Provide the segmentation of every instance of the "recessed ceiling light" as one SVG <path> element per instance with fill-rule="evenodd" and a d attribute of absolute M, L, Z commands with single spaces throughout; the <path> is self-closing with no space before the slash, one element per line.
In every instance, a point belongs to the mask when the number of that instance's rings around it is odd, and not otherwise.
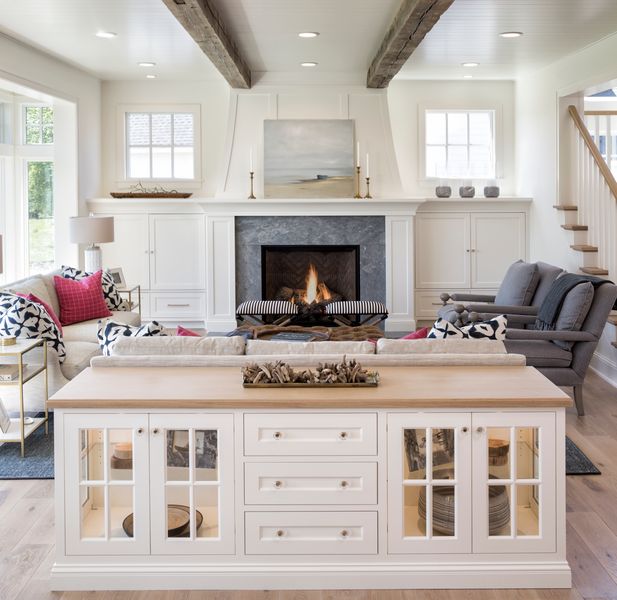
<path fill-rule="evenodd" d="M 140 62 L 139 61 L 138 66 L 143 67 L 150 68 L 155 66 L 157 64 L 153 62 Z"/>
<path fill-rule="evenodd" d="M 106 39 L 110 39 L 116 37 L 118 33 L 107 31 L 97 31 L 95 35 L 100 38 Z"/>
<path fill-rule="evenodd" d="M 463 68 L 464 67 L 478 67 L 479 65 L 479 63 L 475 62 L 466 62 L 462 63 Z"/>
<path fill-rule="evenodd" d="M 145 78 L 151 79 L 155 79 L 157 76 L 153 74 L 149 74 L 145 76 L 147 77 Z"/>
<path fill-rule="evenodd" d="M 506 32 L 503 32 L 499 34 L 501 37 L 506 38 L 517 38 L 522 36 L 523 34 L 522 32 L 514 31 L 510 31 Z"/>
<path fill-rule="evenodd" d="M 302 62 L 301 65 L 303 67 L 316 67 L 318 63 L 316 62 L 308 61 L 310 62 Z"/>
<path fill-rule="evenodd" d="M 299 35 L 298 36 L 302 38 L 314 38 L 320 35 L 319 32 L 301 32 L 297 34 Z"/>
<path fill-rule="evenodd" d="M 463 78 L 468 79 L 470 79 L 474 77 L 471 75 L 464 75 Z"/>

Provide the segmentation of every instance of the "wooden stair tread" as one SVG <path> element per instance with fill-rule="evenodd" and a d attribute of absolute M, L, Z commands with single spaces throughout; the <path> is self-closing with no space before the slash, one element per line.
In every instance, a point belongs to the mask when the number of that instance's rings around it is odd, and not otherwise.
<path fill-rule="evenodd" d="M 579 270 L 586 274 L 590 275 L 601 276 L 608 275 L 608 270 L 598 267 L 580 267 L 580 269 Z"/>
<path fill-rule="evenodd" d="M 610 323 L 617 326 L 617 315 L 615 316 L 609 316 L 607 320 Z"/>
<path fill-rule="evenodd" d="M 561 227 L 566 230 L 573 231 L 586 231 L 588 230 L 588 226 L 586 225 L 570 224 L 562 224 Z"/>
<path fill-rule="evenodd" d="M 553 205 L 553 206 L 556 210 L 565 211 L 578 211 L 578 207 L 574 205 Z"/>
<path fill-rule="evenodd" d="M 597 252 L 598 252 L 598 247 L 593 246 L 584 244 L 575 244 L 570 246 L 573 250 L 586 253 Z"/>

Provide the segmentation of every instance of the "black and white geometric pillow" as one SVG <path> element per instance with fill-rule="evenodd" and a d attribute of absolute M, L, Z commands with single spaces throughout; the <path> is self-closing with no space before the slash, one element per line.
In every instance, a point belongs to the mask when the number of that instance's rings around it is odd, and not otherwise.
<path fill-rule="evenodd" d="M 499 315 L 487 321 L 475 323 L 462 328 L 462 330 L 470 338 L 477 339 L 481 338 L 499 341 L 505 340 L 508 320 L 506 315 Z"/>
<path fill-rule="evenodd" d="M 164 327 L 155 321 L 136 327 L 108 320 L 99 322 L 99 326 L 97 335 L 98 341 L 104 356 L 111 356 L 115 345 L 119 338 L 124 337 L 136 337 L 165 336 Z"/>
<path fill-rule="evenodd" d="M 112 311 L 125 311 L 129 309 L 127 300 L 123 300 L 118 291 L 114 281 L 111 275 L 108 271 L 103 270 L 101 280 L 104 298 L 108 308 Z M 61 274 L 62 278 L 78 281 L 92 274 L 75 268 L 62 265 Z"/>
<path fill-rule="evenodd" d="M 28 300 L 22 297 L 2 292 L 0 296 L 0 335 L 33 339 L 38 338 L 48 339 L 48 346 L 56 350 L 60 363 L 64 362 L 66 355 L 65 347 L 62 336 L 57 326 L 43 307 L 39 304 Z"/>
<path fill-rule="evenodd" d="M 433 325 L 427 337 L 431 339 L 465 339 L 469 336 L 457 326 L 442 318 L 438 318 Z"/>

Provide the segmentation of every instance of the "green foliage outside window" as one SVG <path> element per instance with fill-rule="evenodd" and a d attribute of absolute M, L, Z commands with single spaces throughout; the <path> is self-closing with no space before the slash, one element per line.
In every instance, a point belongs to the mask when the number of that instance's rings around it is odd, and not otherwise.
<path fill-rule="evenodd" d="M 53 144 L 54 140 L 53 120 L 54 118 L 52 107 L 31 106 L 25 106 L 25 143 L 29 145 L 48 144 Z"/>

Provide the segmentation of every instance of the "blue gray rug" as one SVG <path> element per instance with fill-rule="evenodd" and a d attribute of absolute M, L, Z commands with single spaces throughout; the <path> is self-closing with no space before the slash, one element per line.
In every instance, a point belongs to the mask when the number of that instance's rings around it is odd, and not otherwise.
<path fill-rule="evenodd" d="M 20 443 L 10 443 L 0 446 L 0 479 L 54 479 L 53 448 L 54 444 L 53 429 L 53 414 L 50 412 L 49 434 L 45 436 L 45 426 L 41 426 L 25 440 L 25 457 L 20 457 Z"/>
<path fill-rule="evenodd" d="M 566 437 L 566 475 L 598 475 L 602 473 L 595 465 L 578 447 L 569 437 Z"/>

